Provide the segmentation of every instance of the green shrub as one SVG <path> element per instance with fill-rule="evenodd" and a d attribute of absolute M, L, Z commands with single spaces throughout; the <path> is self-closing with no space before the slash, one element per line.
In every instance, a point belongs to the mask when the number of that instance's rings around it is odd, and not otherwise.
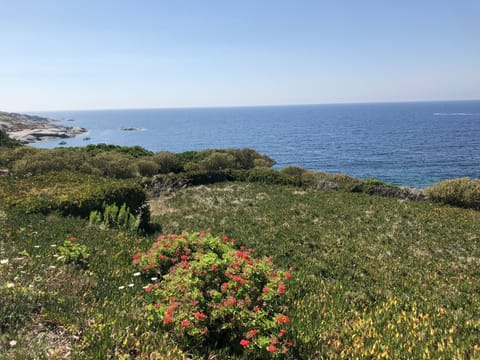
<path fill-rule="evenodd" d="M 281 173 L 270 168 L 253 168 L 255 169 L 243 170 L 232 170 L 227 173 L 232 175 L 233 179 L 237 181 L 256 182 L 268 184 L 289 185 L 293 185 L 293 179 L 289 176 Z"/>
<path fill-rule="evenodd" d="M 11 139 L 3 129 L 0 129 L 0 148 L 4 147 L 7 148 L 12 148 L 16 147 L 23 146 L 21 143 L 15 140 Z"/>
<path fill-rule="evenodd" d="M 58 247 L 59 255 L 58 260 L 60 260 L 66 264 L 74 264 L 79 266 L 82 268 L 88 268 L 88 260 L 90 256 L 87 249 L 86 245 L 79 244 L 77 238 L 73 237 L 68 238 L 70 239 L 64 241 L 63 245 Z"/>
<path fill-rule="evenodd" d="M 236 161 L 234 156 L 230 154 L 226 153 L 218 152 L 213 152 L 199 162 L 199 166 L 200 170 L 209 171 L 216 171 L 235 168 L 236 164 Z"/>
<path fill-rule="evenodd" d="M 159 173 L 159 166 L 155 161 L 147 159 L 140 159 L 136 161 L 136 165 L 140 175 L 150 177 L 158 173 Z"/>
<path fill-rule="evenodd" d="M 167 174 L 171 172 L 176 173 L 181 172 L 183 169 L 182 162 L 178 156 L 170 152 L 158 152 L 153 155 L 152 160 L 156 162 L 158 166 L 158 173 L 163 174 Z"/>
<path fill-rule="evenodd" d="M 95 210 L 90 213 L 89 220 L 90 224 L 95 225 L 103 225 L 109 228 L 114 228 L 132 231 L 137 231 L 139 228 L 141 219 L 139 215 L 135 216 L 126 205 L 125 202 L 120 208 L 115 204 L 105 205 L 104 203 L 103 209 L 103 213 Z"/>
<path fill-rule="evenodd" d="M 256 150 L 246 148 L 242 149 L 232 149 L 227 152 L 235 157 L 236 164 L 235 168 L 240 169 L 249 169 L 257 167 L 272 167 L 276 162 L 268 156 L 259 154 Z"/>
<path fill-rule="evenodd" d="M 68 171 L 73 171 L 77 172 L 81 166 L 85 163 L 85 156 L 81 153 L 72 152 L 68 149 L 56 149 L 54 150 L 45 150 L 37 151 L 32 154 L 28 154 L 21 159 L 18 160 L 13 164 L 12 169 L 13 173 L 18 176 L 33 175 L 39 175 L 51 172 Z"/>
<path fill-rule="evenodd" d="M 480 210 L 480 179 L 471 179 L 467 177 L 460 178 L 442 181 L 437 183 L 432 186 L 425 189 L 425 192 L 430 199 L 434 201 L 456 206 Z"/>
<path fill-rule="evenodd" d="M 184 171 L 215 170 L 238 169 L 252 169 L 256 167 L 270 167 L 274 165 L 275 161 L 265 155 L 261 155 L 256 150 L 246 148 L 244 149 L 210 149 L 202 151 L 191 151 L 177 154 L 179 160 L 183 166 Z"/>
<path fill-rule="evenodd" d="M 141 186 L 135 180 L 116 180 L 95 176 L 64 172 L 22 178 L 12 179 L 0 178 L 0 203 L 4 206 L 26 212 L 33 213 L 37 212 L 46 213 L 53 211 L 59 211 L 64 215 L 72 215 L 88 218 L 93 210 L 102 210 L 104 203 L 120 206 L 125 203 L 135 216 L 140 216 L 141 220 L 140 227 L 147 226 L 149 221 L 149 212 L 146 203 L 146 195 Z"/>
<path fill-rule="evenodd" d="M 307 170 L 303 168 L 296 166 L 289 166 L 282 168 L 280 171 L 280 173 L 290 176 L 300 177 L 301 176 L 305 173 L 307 172 Z"/>
<path fill-rule="evenodd" d="M 102 175 L 115 178 L 131 178 L 136 176 L 138 172 L 135 162 L 132 160 L 135 158 L 127 154 L 120 153 L 114 152 L 109 152 L 105 153 L 101 153 L 97 155 L 89 160 L 90 164 L 95 168 L 99 170 Z"/>
<path fill-rule="evenodd" d="M 138 268 L 149 276 L 162 276 L 160 283 L 150 284 L 145 287 L 150 322 L 169 331 L 180 345 L 202 352 L 202 348 L 227 348 L 230 353 L 242 353 L 249 358 L 276 358 L 289 352 L 293 345 L 288 331 L 290 319 L 286 313 L 287 291 L 286 283 L 291 276 L 290 273 L 275 269 L 270 259 L 255 259 L 252 255 L 252 249 L 234 248 L 235 240 L 231 240 L 226 237 L 222 239 L 203 233 L 161 236 L 148 252 L 135 254 L 133 262 Z"/>
<path fill-rule="evenodd" d="M 96 155 L 107 152 L 113 152 L 122 153 L 130 156 L 135 158 L 148 157 L 153 155 L 153 152 L 147 150 L 142 147 L 138 146 L 134 146 L 130 147 L 126 146 L 122 146 L 107 144 L 91 144 L 83 148 L 74 148 L 80 150 L 92 155 Z"/>

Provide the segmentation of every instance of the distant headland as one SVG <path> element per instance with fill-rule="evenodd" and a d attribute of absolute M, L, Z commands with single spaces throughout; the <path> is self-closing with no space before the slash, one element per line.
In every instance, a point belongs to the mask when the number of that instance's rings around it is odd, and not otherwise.
<path fill-rule="evenodd" d="M 15 113 L 1 112 L 0 110 L 0 129 L 4 130 L 8 135 L 11 138 L 25 144 L 41 141 L 48 140 L 71 138 L 87 132 L 86 128 L 67 126 L 57 124 L 58 120 L 37 116 Z"/>

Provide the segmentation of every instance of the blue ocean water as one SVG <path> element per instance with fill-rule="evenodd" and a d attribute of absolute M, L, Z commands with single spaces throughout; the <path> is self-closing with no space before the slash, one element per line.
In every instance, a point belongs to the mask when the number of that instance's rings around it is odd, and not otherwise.
<path fill-rule="evenodd" d="M 277 161 L 277 168 L 294 165 L 318 171 L 341 172 L 360 178 L 376 178 L 392 184 L 421 188 L 443 179 L 467 176 L 480 178 L 480 101 L 454 101 L 448 102 L 430 102 L 353 104 L 212 108 L 79 111 L 42 112 L 38 114 L 62 120 L 65 125 L 86 127 L 90 133 L 66 141 L 68 146 L 84 146 L 88 144 L 103 143 L 122 145 L 139 145 L 153 151 L 165 150 L 175 152 L 213 148 L 239 148 L 250 147 L 268 155 Z M 51 148 L 58 146 L 58 140 L 34 144 L 38 147 Z M 120 131 L 122 127 L 142 128 L 142 131 Z M 84 140 L 87 135 L 91 140 Z"/>

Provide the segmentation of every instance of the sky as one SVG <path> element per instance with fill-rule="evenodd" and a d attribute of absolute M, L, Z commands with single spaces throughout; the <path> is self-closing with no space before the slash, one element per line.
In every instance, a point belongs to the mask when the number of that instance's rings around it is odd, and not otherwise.
<path fill-rule="evenodd" d="M 240 106 L 372 102 L 451 100 L 480 99 L 480 1 L 476 0 L 328 0 L 168 0 L 0 0 L 0 111 L 13 111 Z"/>

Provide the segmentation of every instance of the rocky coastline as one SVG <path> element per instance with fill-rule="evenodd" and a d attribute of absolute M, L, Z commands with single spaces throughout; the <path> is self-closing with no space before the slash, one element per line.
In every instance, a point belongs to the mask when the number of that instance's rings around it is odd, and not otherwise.
<path fill-rule="evenodd" d="M 87 132 L 86 128 L 60 125 L 57 120 L 38 116 L 4 112 L 0 112 L 0 129 L 5 131 L 10 138 L 25 144 L 41 141 L 71 138 Z"/>

